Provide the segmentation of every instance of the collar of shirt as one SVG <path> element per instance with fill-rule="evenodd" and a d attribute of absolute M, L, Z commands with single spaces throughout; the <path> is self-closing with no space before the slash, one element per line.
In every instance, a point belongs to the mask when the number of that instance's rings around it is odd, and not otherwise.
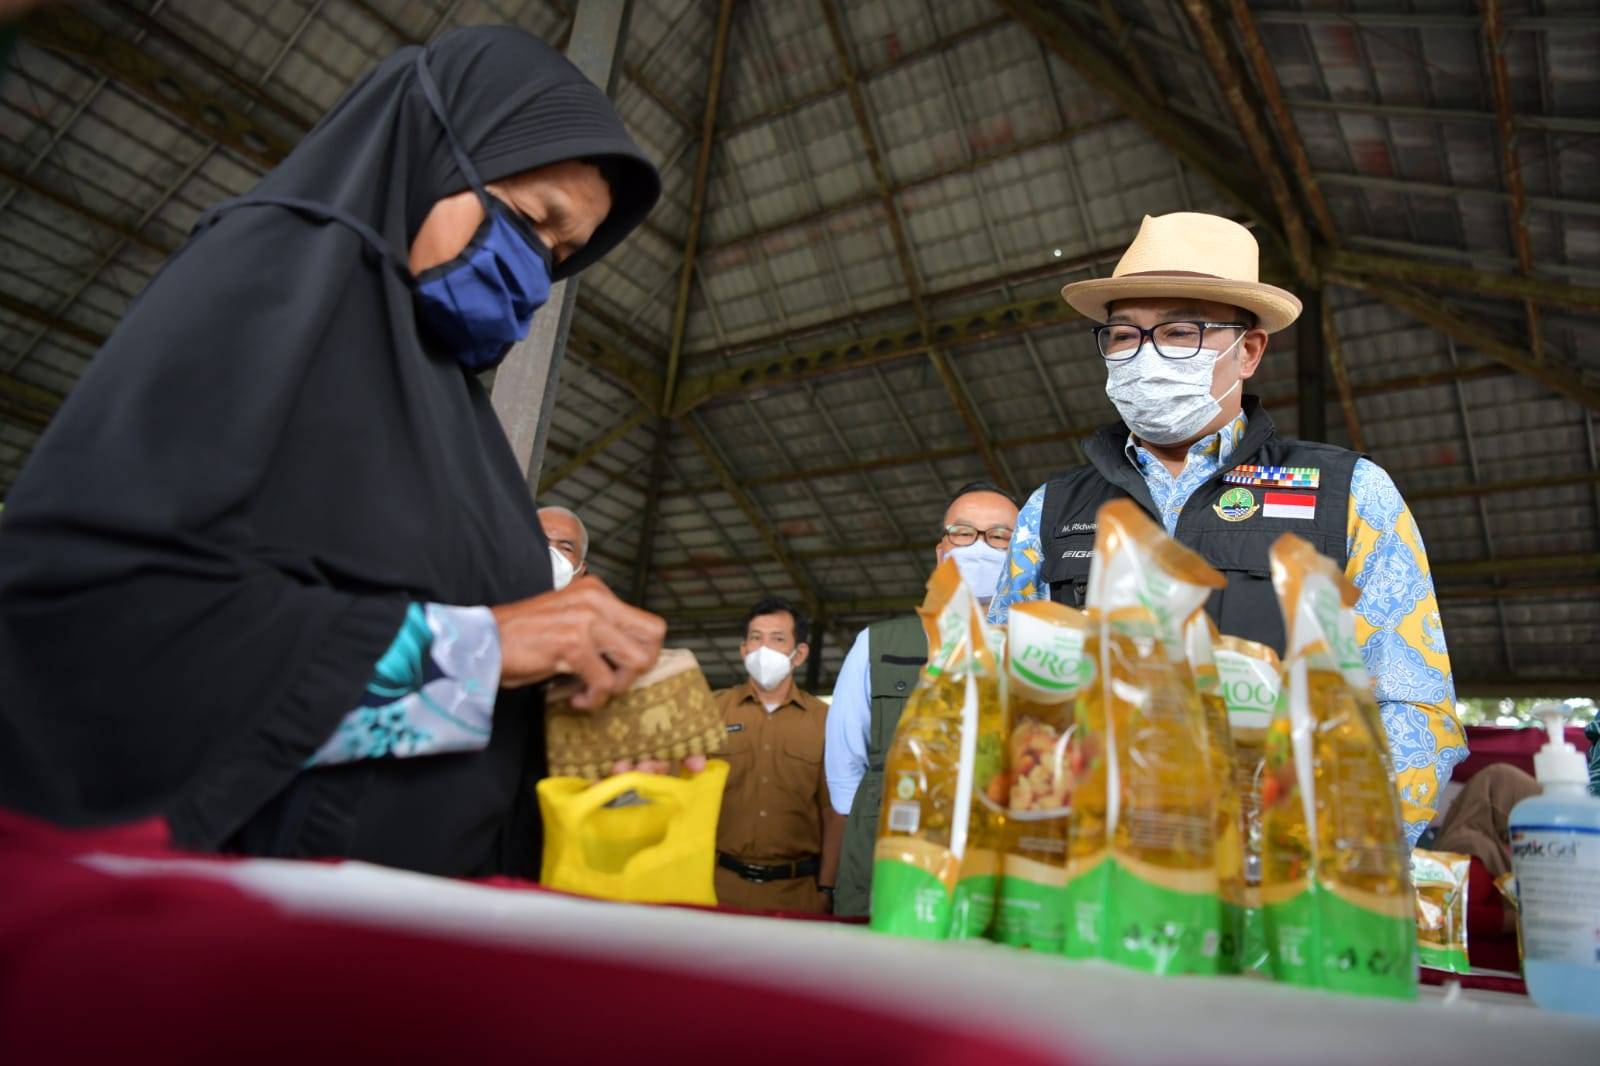
<path fill-rule="evenodd" d="M 791 684 L 790 691 L 788 697 L 773 708 L 768 709 L 765 702 L 756 690 L 753 681 L 747 679 L 744 685 L 744 691 L 740 698 L 740 703 L 753 703 L 759 706 L 770 715 L 788 706 L 792 705 L 803 711 L 807 709 L 805 703 L 800 698 L 800 691 L 797 685 Z"/>
<path fill-rule="evenodd" d="M 1190 446 L 1183 471 L 1175 478 L 1162 462 L 1138 442 L 1131 432 L 1125 444 L 1125 455 L 1145 479 L 1169 535 L 1175 535 L 1176 524 L 1183 505 L 1197 488 L 1229 460 L 1243 438 L 1247 427 L 1247 419 L 1242 410 L 1236 418 L 1212 434 L 1200 439 Z"/>

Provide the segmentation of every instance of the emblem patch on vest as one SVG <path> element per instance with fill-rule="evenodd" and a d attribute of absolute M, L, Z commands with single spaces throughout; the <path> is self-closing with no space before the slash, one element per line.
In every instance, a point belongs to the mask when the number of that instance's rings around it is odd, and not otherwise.
<path fill-rule="evenodd" d="M 1238 487 L 1226 490 L 1213 506 L 1215 513 L 1224 520 L 1230 522 L 1238 522 L 1250 518 L 1260 510 L 1254 495 L 1248 488 Z"/>
<path fill-rule="evenodd" d="M 1223 482 L 1227 484 L 1263 488 L 1299 489 L 1316 490 L 1320 483 L 1320 469 L 1313 467 L 1294 467 L 1241 464 L 1223 476 Z"/>

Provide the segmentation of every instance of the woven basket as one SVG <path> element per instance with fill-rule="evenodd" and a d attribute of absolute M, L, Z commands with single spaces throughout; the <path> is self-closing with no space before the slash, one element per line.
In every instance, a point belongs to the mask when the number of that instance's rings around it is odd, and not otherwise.
<path fill-rule="evenodd" d="M 547 749 L 550 774 L 596 780 L 609 775 L 616 761 L 652 759 L 675 761 L 694 755 L 705 755 L 720 750 L 724 728 L 709 686 L 693 653 L 686 649 L 664 649 L 656 666 L 597 712 L 572 709 L 567 695 L 552 692 L 547 711 Z"/>

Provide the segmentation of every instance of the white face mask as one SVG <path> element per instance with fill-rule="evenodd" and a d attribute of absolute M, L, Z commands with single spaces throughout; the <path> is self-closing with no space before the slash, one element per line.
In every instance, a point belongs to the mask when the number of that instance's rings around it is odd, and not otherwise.
<path fill-rule="evenodd" d="M 563 553 L 553 546 L 549 546 L 553 584 L 554 590 L 561 590 L 568 586 L 574 578 L 576 569 Z"/>
<path fill-rule="evenodd" d="M 1243 383 L 1240 378 L 1218 398 L 1211 395 L 1212 372 L 1219 359 L 1233 351 L 1244 338 L 1243 333 L 1225 350 L 1203 349 L 1188 359 L 1166 359 L 1147 341 L 1130 360 L 1109 364 L 1106 392 L 1126 425 L 1139 439 L 1158 445 L 1174 444 L 1197 437 L 1221 412 L 1220 401 Z"/>
<path fill-rule="evenodd" d="M 1004 551 L 993 547 L 981 538 L 971 544 L 953 548 L 947 553 L 947 557 L 954 559 L 965 583 L 981 604 L 986 606 L 993 597 L 999 583 L 1006 555 Z"/>
<path fill-rule="evenodd" d="M 788 655 L 766 646 L 761 646 L 752 651 L 744 657 L 744 664 L 749 675 L 760 689 L 770 691 L 779 686 L 790 674 L 793 668 L 793 653 Z"/>

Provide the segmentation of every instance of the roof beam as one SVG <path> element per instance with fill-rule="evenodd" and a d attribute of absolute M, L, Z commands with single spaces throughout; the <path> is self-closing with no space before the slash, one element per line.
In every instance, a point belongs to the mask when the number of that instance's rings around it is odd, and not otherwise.
<path fill-rule="evenodd" d="M 1125 120 L 1125 115 L 1113 115 L 1079 124 L 1069 128 L 1008 146 L 903 182 L 891 184 L 890 193 L 897 198 L 909 191 L 1033 151 L 1065 144 L 1077 137 Z M 826 220 L 882 203 L 881 193 L 871 193 L 823 207 L 817 211 L 796 215 L 729 238 L 718 244 L 707 246 L 702 253 L 707 257 L 725 252 L 730 249 L 761 241 L 786 231 L 801 227 L 820 231 Z"/>
<path fill-rule="evenodd" d="M 304 116 L 285 104 L 279 97 L 264 91 L 219 58 L 213 50 L 222 46 L 214 37 L 204 46 L 194 43 L 163 22 L 127 0 L 113 0 L 114 5 L 123 17 L 137 24 L 142 30 L 165 41 L 212 75 L 303 132 L 314 124 L 315 118 Z"/>
<path fill-rule="evenodd" d="M 59 186 L 51 184 L 0 162 L 0 178 L 30 193 L 78 215 L 125 240 L 164 256 L 169 254 L 175 249 L 134 227 L 93 209 L 66 195 Z"/>
<path fill-rule="evenodd" d="M 1464 199 L 1469 198 L 1490 199 L 1502 202 L 1508 201 L 1511 195 L 1499 188 L 1462 187 L 1440 183 L 1362 174 L 1348 174 L 1323 171 L 1315 175 L 1322 184 L 1397 193 L 1404 195 L 1428 195 Z M 1580 215 L 1588 217 L 1600 217 L 1600 202 L 1534 195 L 1525 197 L 1527 207 L 1559 213 Z"/>
<path fill-rule="evenodd" d="M 696 130 L 696 121 L 664 92 L 634 64 L 623 62 L 622 69 L 624 75 L 638 86 L 642 92 L 658 106 L 687 130 Z M 544 0 L 546 6 L 569 20 L 573 18 L 573 12 L 563 0 Z"/>
<path fill-rule="evenodd" d="M 1574 368 L 1561 367 L 1549 362 L 1536 362 L 1527 354 L 1524 346 L 1498 336 L 1494 330 L 1475 318 L 1457 311 L 1444 302 L 1404 285 L 1356 276 L 1330 275 L 1329 280 L 1365 291 L 1396 308 L 1404 311 L 1457 341 L 1538 382 L 1551 391 L 1592 410 L 1600 410 L 1600 393 L 1582 383 L 1581 377 Z"/>
<path fill-rule="evenodd" d="M 1311 110 L 1362 115 L 1393 120 L 1435 122 L 1458 122 L 1493 124 L 1498 120 L 1494 112 L 1342 100 L 1325 100 L 1303 97 L 1289 97 L 1286 102 L 1293 109 Z M 1600 135 L 1600 118 L 1524 114 L 1513 115 L 1514 126 L 1519 129 L 1585 135 Z"/>
<path fill-rule="evenodd" d="M 1497 139 L 1500 152 L 1502 176 L 1509 196 L 1508 222 L 1512 243 L 1521 273 L 1529 278 L 1533 276 L 1534 262 L 1530 238 L 1525 223 L 1527 208 L 1525 187 L 1517 150 L 1509 70 L 1503 46 L 1504 31 L 1499 0 L 1479 0 L 1484 17 L 1483 40 L 1491 75 L 1490 79 L 1495 110 Z M 1536 362 L 1543 363 L 1545 358 L 1538 306 L 1530 297 L 1523 301 L 1531 354 Z"/>
<path fill-rule="evenodd" d="M 1272 231 L 1273 244 L 1282 243 L 1275 230 L 1276 216 L 1272 207 L 1260 201 L 1247 178 L 1230 165 L 1226 155 L 1192 129 L 1191 125 L 1174 117 L 1163 101 L 1152 99 L 1129 76 L 1123 64 L 1108 57 L 1103 49 L 1074 22 L 1042 4 L 1024 0 L 996 0 L 1011 17 L 1035 34 L 1047 47 L 1108 96 L 1153 137 L 1207 179 L 1240 209 Z"/>
<path fill-rule="evenodd" d="M 1364 436 L 1360 423 L 1353 390 L 1345 367 L 1340 340 L 1337 330 L 1330 290 L 1324 285 L 1317 301 L 1320 321 L 1314 324 L 1307 323 L 1303 328 L 1320 330 L 1326 357 L 1333 372 L 1337 392 L 1347 431 L 1353 450 L 1363 453 L 1366 449 Z"/>
<path fill-rule="evenodd" d="M 716 130 L 716 119 L 726 62 L 734 0 L 721 0 L 718 12 L 692 191 L 687 233 L 685 239 L 670 334 L 663 392 L 659 410 L 671 411 L 678 379 L 690 299 L 694 279 Z"/>
<path fill-rule="evenodd" d="M 891 183 L 866 106 L 864 93 L 858 81 L 849 52 L 844 27 L 835 0 L 819 0 L 835 53 L 884 210 L 902 272 L 917 319 L 925 336 L 933 335 L 918 270 L 895 202 Z M 946 354 L 934 342 L 921 347 L 942 382 L 986 469 L 997 484 L 1010 487 L 1011 478 L 988 440 L 977 411 Z"/>
<path fill-rule="evenodd" d="M 1341 276 L 1352 276 L 1422 285 L 1495 298 L 1536 301 L 1541 304 L 1589 313 L 1600 313 L 1600 286 L 1566 283 L 1543 277 L 1531 277 L 1446 265 L 1434 261 L 1326 248 L 1319 252 L 1320 268 L 1335 281 Z"/>
<path fill-rule="evenodd" d="M 754 499 L 741 485 L 707 438 L 696 416 L 691 414 L 684 417 L 679 424 L 716 475 L 721 488 L 735 502 L 767 548 L 771 558 L 783 568 L 795 586 L 810 613 L 815 614 L 820 600 L 809 576 L 784 545 L 777 533 L 764 517 Z M 649 545 L 642 545 L 640 550 L 648 550 Z"/>
<path fill-rule="evenodd" d="M 47 5 L 34 12 L 22 25 L 23 36 L 29 42 L 89 65 L 97 72 L 124 85 L 195 132 L 213 140 L 265 168 L 271 168 L 288 153 L 290 146 L 273 132 L 223 100 L 202 89 L 131 42 L 102 28 L 97 22 L 65 5 Z"/>
<path fill-rule="evenodd" d="M 1114 247 L 1098 249 L 1068 258 L 1052 259 L 1038 265 L 1007 272 L 943 290 L 924 292 L 925 303 L 934 304 L 1040 280 L 1059 277 L 1093 265 L 1119 259 L 1127 246 L 1120 244 Z M 855 326 L 867 319 L 914 310 L 910 299 L 901 299 L 846 313 L 784 331 L 747 339 L 717 349 L 688 353 L 687 358 L 697 362 L 719 361 L 791 343 L 800 338 L 841 328 Z"/>
<path fill-rule="evenodd" d="M 1256 16 L 1257 23 L 1296 26 L 1317 26 L 1326 25 L 1352 27 L 1360 30 L 1383 29 L 1456 29 L 1476 32 L 1480 27 L 1480 20 L 1474 15 L 1375 13 L 1349 14 L 1334 12 L 1287 11 L 1257 11 Z M 1600 31 L 1600 17 L 1588 15 L 1566 16 L 1515 16 L 1504 20 L 1505 28 L 1515 31 L 1546 32 L 1581 32 Z"/>
<path fill-rule="evenodd" d="M 1232 26 L 1244 55 L 1249 62 L 1278 139 L 1288 158 L 1299 188 L 1309 206 L 1316 235 L 1324 242 L 1336 241 L 1337 229 L 1315 178 L 1312 166 L 1277 77 L 1276 71 L 1246 0 L 1227 0 Z"/>
<path fill-rule="evenodd" d="M 538 488 L 539 495 L 549 492 L 557 484 L 595 459 L 615 443 L 645 421 L 652 413 L 642 406 L 604 430 L 589 443 L 578 450 L 569 458 L 544 475 L 540 480 Z"/>
<path fill-rule="evenodd" d="M 1316 270 L 1312 255 L 1310 233 L 1279 162 L 1271 140 L 1258 115 L 1239 71 L 1239 66 L 1212 12 L 1209 0 L 1180 0 L 1197 39 L 1201 53 L 1221 93 L 1237 129 L 1269 191 L 1285 236 L 1298 280 L 1308 286 L 1316 285 Z"/>
<path fill-rule="evenodd" d="M 1455 677 L 1454 684 L 1457 697 L 1518 698 L 1538 697 L 1567 698 L 1578 696 L 1589 696 L 1600 693 L 1600 676 L 1564 676 L 1544 679 L 1530 678 L 1487 678 Z"/>
<path fill-rule="evenodd" d="M 873 80 L 887 73 L 952 48 L 966 41 L 989 33 L 1009 23 L 1006 16 L 995 16 L 915 49 L 911 49 L 885 62 L 858 71 L 858 80 L 862 82 Z M 795 99 L 728 124 L 718 134 L 719 139 L 731 137 L 766 124 L 847 91 L 846 81 L 841 78 L 831 84 Z"/>
<path fill-rule="evenodd" d="M 922 325 L 892 330 L 792 354 L 779 355 L 764 364 L 748 364 L 686 377 L 680 388 L 672 415 L 678 416 L 705 403 L 745 393 L 936 352 L 946 359 L 942 350 L 1075 320 L 1081 317 L 1054 294 L 997 306 L 980 312 L 931 321 L 919 315 Z"/>

